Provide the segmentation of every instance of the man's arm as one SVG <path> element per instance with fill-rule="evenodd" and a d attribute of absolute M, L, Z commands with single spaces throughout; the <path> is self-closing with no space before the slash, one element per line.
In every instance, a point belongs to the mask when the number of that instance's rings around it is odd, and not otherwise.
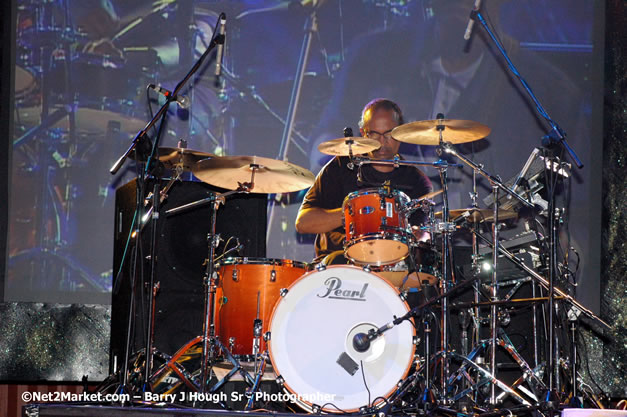
<path fill-rule="evenodd" d="M 306 233 L 317 234 L 329 232 L 341 226 L 343 222 L 343 208 L 329 209 L 325 209 L 317 207 L 310 207 L 304 208 L 301 206 L 297 216 L 295 224 L 296 230 L 300 233 Z"/>

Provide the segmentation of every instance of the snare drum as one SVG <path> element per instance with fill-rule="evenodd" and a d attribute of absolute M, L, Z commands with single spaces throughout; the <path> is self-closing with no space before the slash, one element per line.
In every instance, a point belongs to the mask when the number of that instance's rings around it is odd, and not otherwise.
<path fill-rule="evenodd" d="M 307 264 L 290 260 L 255 258 L 228 258 L 218 264 L 219 281 L 216 325 L 218 329 L 218 336 L 222 343 L 235 355 L 250 355 L 256 353 L 253 344 L 254 321 L 258 316 L 262 322 L 261 337 L 269 328 L 268 323 L 272 309 L 280 296 L 281 289 L 287 287 L 306 272 Z M 266 348 L 262 336 L 258 352 L 263 352 Z"/>
<path fill-rule="evenodd" d="M 382 405 L 395 390 L 399 381 L 407 375 L 414 355 L 414 328 L 409 321 L 403 322 L 387 331 L 377 338 L 366 351 L 360 352 L 355 349 L 353 342 L 355 335 L 375 329 L 408 312 L 410 307 L 400 298 L 398 290 L 384 279 L 359 267 L 334 265 L 319 271 L 312 271 L 304 275 L 291 285 L 276 304 L 271 317 L 269 348 L 272 365 L 284 388 L 291 393 L 299 405 L 310 412 L 319 409 L 328 412 L 336 412 L 340 409 L 349 412 L 356 412 L 363 406 Z M 364 377 L 370 392 L 364 387 Z"/>
<path fill-rule="evenodd" d="M 345 247 L 345 256 L 357 264 L 381 265 L 392 264 L 403 259 L 408 255 L 410 238 L 412 234 L 406 216 L 402 211 L 402 207 L 408 204 L 410 200 L 406 194 L 400 191 L 382 188 L 366 189 L 350 193 L 345 199 L 343 203 L 345 231 L 346 235 Z"/>

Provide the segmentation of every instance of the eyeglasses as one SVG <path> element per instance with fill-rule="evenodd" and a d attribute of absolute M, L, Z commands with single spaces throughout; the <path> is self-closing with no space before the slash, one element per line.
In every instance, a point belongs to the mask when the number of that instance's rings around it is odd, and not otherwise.
<path fill-rule="evenodd" d="M 392 134 L 391 134 L 393 129 L 391 129 L 387 131 L 382 133 L 372 130 L 366 132 L 366 136 L 371 139 L 377 140 L 381 140 L 382 137 L 388 140 L 392 139 Z"/>

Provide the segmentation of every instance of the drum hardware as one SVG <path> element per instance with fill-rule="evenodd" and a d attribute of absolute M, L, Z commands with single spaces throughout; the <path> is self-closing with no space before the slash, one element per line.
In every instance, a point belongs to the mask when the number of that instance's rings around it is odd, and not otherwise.
<path fill-rule="evenodd" d="M 147 174 L 154 160 L 159 161 L 159 157 L 156 153 L 159 146 L 159 141 L 169 106 L 187 82 L 200 67 L 212 49 L 218 45 L 224 43 L 224 36 L 213 36 L 210 44 L 194 65 L 177 85 L 165 102 L 143 129 L 139 131 L 126 151 L 113 165 L 109 171 L 113 176 L 117 173 L 131 153 L 138 152 L 137 148 L 141 149 L 140 144 L 145 141 L 149 141 L 147 132 L 156 124 L 157 120 L 162 119 L 145 172 Z M 215 295 L 215 280 L 213 268 L 213 263 L 217 241 L 215 232 L 216 214 L 220 200 L 225 195 L 218 197 L 213 194 L 213 214 L 211 228 L 209 248 L 210 255 L 205 278 L 205 320 L 203 326 L 203 351 L 201 359 L 201 392 L 205 394 L 208 380 L 207 367 L 209 359 L 209 337 L 213 330 L 208 327 L 209 312 L 216 297 L 209 298 L 210 294 Z M 150 287 L 152 288 L 155 281 L 157 218 L 158 218 L 161 193 L 159 189 L 161 181 L 157 181 L 153 189 L 152 237 L 150 248 Z M 121 388 L 122 391 L 126 389 L 128 358 L 130 347 L 130 332 L 132 320 L 129 320 L 129 327 Z M 144 389 L 151 390 L 149 378 L 152 373 L 152 360 L 149 356 L 145 362 L 144 379 Z M 152 315 L 150 315 L 147 330 L 146 351 L 150 357 L 152 353 L 152 339 L 151 335 Z M 154 297 L 151 291 L 149 303 L 149 312 L 154 308 Z M 213 334 L 211 334 L 213 342 L 211 348 L 216 343 L 220 344 L 218 340 L 213 341 Z M 131 301 L 130 310 L 134 307 Z"/>
<path fill-rule="evenodd" d="M 499 326 L 498 333 L 497 344 L 506 351 L 519 367 L 524 374 L 510 386 L 497 379 L 495 374 L 491 374 L 481 366 L 475 359 L 481 357 L 481 353 L 485 352 L 492 340 L 487 339 L 479 343 L 467 356 L 454 354 L 455 358 L 462 361 L 460 368 L 450 377 L 449 386 L 453 386 L 453 382 L 463 380 L 471 385 L 454 397 L 455 402 L 481 386 L 488 383 L 487 381 L 482 381 L 483 378 L 492 379 L 489 383 L 503 390 L 496 398 L 496 403 L 501 403 L 505 397 L 512 396 L 519 402 L 526 405 L 531 405 L 524 397 L 526 396 L 530 401 L 537 403 L 542 392 L 546 387 L 539 375 L 538 369 L 532 369 L 516 349 L 509 339 L 506 333 Z M 468 372 L 469 368 L 474 370 L 483 369 L 478 373 L 480 381 L 474 381 Z M 522 385 L 523 382 L 528 382 L 529 389 Z M 516 389 L 521 392 L 519 394 Z"/>
<path fill-rule="evenodd" d="M 582 305 L 571 296 L 565 293 L 557 287 L 552 287 L 549 280 L 539 274 L 518 259 L 507 249 L 499 245 L 498 251 L 515 265 L 525 272 L 539 285 L 549 292 L 548 297 L 536 297 L 532 300 L 527 300 L 533 302 L 545 300 L 549 302 L 552 300 L 560 299 L 566 302 L 574 309 L 582 313 L 595 324 L 599 326 L 600 332 L 611 328 L 608 324 Z M 555 397 L 550 388 L 550 384 L 547 384 L 547 396 L 542 399 L 551 403 L 555 402 Z M 491 242 L 486 238 L 477 232 L 473 232 L 477 238 L 490 247 L 493 247 Z M 535 341 L 537 334 L 535 330 L 538 326 L 534 325 L 534 355 L 537 359 L 537 345 Z M 552 369 L 547 363 L 547 372 L 551 375 Z M 547 406 L 551 407 L 553 405 L 549 404 Z M 509 300 L 510 303 L 515 300 Z M 551 291 L 554 294 L 551 296 Z"/>
<path fill-rule="evenodd" d="M 252 387 L 248 390 L 246 392 L 249 398 L 245 408 L 245 411 L 249 410 L 253 407 L 255 395 L 260 386 L 261 379 L 264 374 L 266 367 L 267 362 L 269 358 L 267 352 L 255 356 L 255 378 Z M 261 362 L 258 366 L 258 356 Z M 261 330 L 261 326 L 259 326 L 259 333 Z M 255 331 L 258 329 L 255 327 Z"/>
<path fill-rule="evenodd" d="M 439 148 L 439 152 L 449 154 L 458 158 L 467 165 L 472 168 L 475 173 L 483 176 L 489 181 L 492 186 L 492 192 L 494 196 L 494 201 L 498 201 L 498 191 L 502 190 L 516 198 L 528 207 L 532 205 L 523 198 L 523 197 L 507 188 L 499 179 L 486 172 L 481 165 L 477 164 L 463 156 L 453 149 L 450 143 L 441 142 Z M 497 260 L 499 244 L 498 236 L 499 228 L 499 205 L 495 204 L 493 211 L 492 233 L 493 237 L 492 245 L 494 249 L 492 259 L 493 268 L 492 271 L 492 288 L 491 301 L 497 301 L 496 287 L 497 283 Z M 497 317 L 496 305 L 491 305 L 491 322 L 490 329 L 491 333 L 490 356 L 490 373 L 496 376 L 496 349 L 497 343 L 496 339 Z M 491 384 L 490 404 L 495 405 L 496 397 L 495 384 Z M 448 207 L 444 208 L 442 217 L 444 219 L 448 217 Z M 447 387 L 442 386 L 444 391 L 448 391 Z M 443 252 L 446 253 L 447 248 L 443 248 Z M 469 138 L 473 135 L 468 135 Z"/>
<path fill-rule="evenodd" d="M 213 362 L 215 356 L 214 345 L 227 355 L 235 367 L 233 373 L 243 371 L 238 361 L 230 352 L 237 351 L 237 337 L 234 337 L 230 350 L 226 348 L 215 334 L 215 300 L 218 276 L 215 272 L 215 221 L 218 207 L 227 195 L 242 192 L 254 192 L 259 193 L 296 191 L 310 186 L 313 182 L 313 174 L 306 170 L 288 162 L 274 160 L 266 158 L 241 156 L 237 157 L 218 157 L 197 162 L 193 170 L 194 174 L 202 180 L 212 185 L 233 190 L 225 193 L 196 201 L 167 211 L 166 214 L 173 214 L 182 210 L 187 210 L 202 204 L 212 203 L 213 210 L 211 231 L 210 236 L 214 236 L 213 241 L 209 245 L 209 251 L 205 281 L 205 307 L 203 327 L 203 351 L 201 363 L 201 393 L 207 388 L 209 364 Z M 230 373 L 211 388 L 212 392 L 220 388 L 233 374 Z M 222 280 L 222 284 L 237 282 L 232 280 Z M 249 385 L 254 384 L 252 378 L 248 376 Z M 253 321 L 253 332 L 256 330 Z M 273 271 L 277 265 L 272 265 Z"/>
<path fill-rule="evenodd" d="M 552 152 L 548 159 L 550 169 L 546 170 L 550 198 L 548 204 L 549 252 L 549 270 L 548 283 L 549 299 L 548 306 L 549 314 L 548 361 L 549 375 L 548 392 L 544 404 L 553 412 L 556 408 L 555 397 L 556 381 L 558 374 L 558 367 L 556 363 L 556 337 L 554 325 L 555 312 L 554 303 L 554 297 L 556 293 L 554 285 L 554 279 L 557 272 L 556 231 L 555 206 L 555 194 L 553 188 L 555 174 L 553 169 L 554 163 Z M 583 168 L 583 164 L 566 140 L 566 132 L 551 118 L 520 73 L 510 59 L 505 50 L 486 22 L 481 12 L 477 10 L 472 13 L 471 18 L 481 24 L 506 61 L 511 72 L 520 82 L 524 90 L 535 104 L 535 108 L 540 116 L 545 120 L 550 127 L 550 132 L 543 139 L 543 145 L 548 148 L 560 146 L 566 150 L 579 169 Z M 495 207 L 498 206 L 498 193 L 494 192 Z M 499 251 L 498 242 L 494 241 L 494 253 Z"/>

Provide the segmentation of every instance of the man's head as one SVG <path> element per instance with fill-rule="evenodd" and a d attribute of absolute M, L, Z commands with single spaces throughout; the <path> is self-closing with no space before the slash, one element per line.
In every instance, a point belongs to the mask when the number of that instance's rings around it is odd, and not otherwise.
<path fill-rule="evenodd" d="M 360 131 L 362 136 L 377 140 L 382 145 L 379 149 L 373 152 L 373 157 L 379 159 L 390 159 L 399 151 L 400 143 L 391 137 L 391 133 L 392 129 L 404 123 L 402 112 L 397 104 L 387 99 L 378 98 L 371 101 L 364 107 L 359 123 Z"/>

